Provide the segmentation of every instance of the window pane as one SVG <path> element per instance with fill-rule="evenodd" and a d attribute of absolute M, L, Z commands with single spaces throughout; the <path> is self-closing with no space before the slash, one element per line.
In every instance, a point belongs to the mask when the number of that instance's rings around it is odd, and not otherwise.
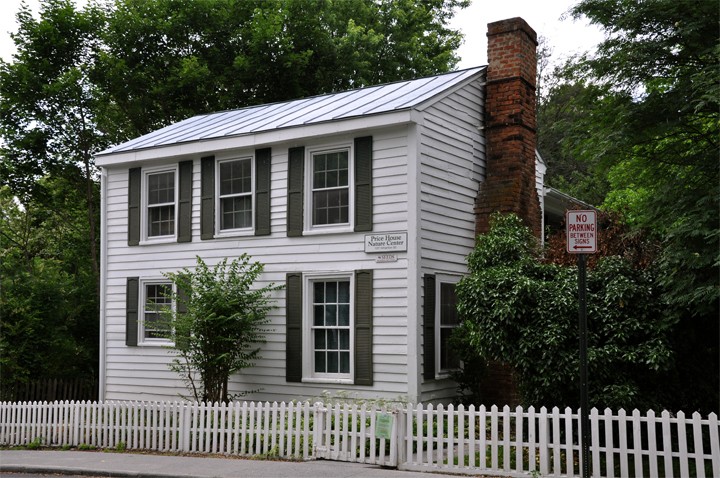
<path fill-rule="evenodd" d="M 314 334 L 315 342 L 315 348 L 319 350 L 320 349 L 325 349 L 326 347 L 326 339 L 325 341 L 326 331 L 324 330 L 315 330 Z"/>
<path fill-rule="evenodd" d="M 324 302 L 324 287 L 325 283 L 323 282 L 316 282 L 313 284 L 314 290 L 314 303 L 319 304 L 325 303 Z"/>
<path fill-rule="evenodd" d="M 457 309 L 457 299 L 455 289 L 455 284 L 449 283 L 441 283 L 440 288 L 441 301 L 440 308 L 440 321 L 441 325 L 455 326 L 459 324 Z"/>
<path fill-rule="evenodd" d="M 221 206 L 221 229 L 229 229 L 246 228 L 252 226 L 252 196 L 247 196 L 223 198 L 220 202 Z"/>
<path fill-rule="evenodd" d="M 340 359 L 340 367 L 339 372 L 342 373 L 349 373 L 350 371 L 350 356 L 349 352 L 341 352 L 339 353 Z"/>
<path fill-rule="evenodd" d="M 338 305 L 338 309 L 337 318 L 339 326 L 349 326 L 350 317 L 349 316 L 349 304 L 342 304 Z"/>
<path fill-rule="evenodd" d="M 315 372 L 320 373 L 326 373 L 326 368 L 325 351 L 316 351 L 314 355 L 315 355 Z"/>
<path fill-rule="evenodd" d="M 339 330 L 339 349 L 342 350 L 349 350 L 350 348 L 350 331 L 348 330 Z"/>
<path fill-rule="evenodd" d="M 338 338 L 338 330 L 327 330 L 327 340 L 328 338 L 327 349 L 330 350 L 337 350 L 338 348 L 339 343 Z"/>
<path fill-rule="evenodd" d="M 166 172 L 148 175 L 148 204 L 150 205 L 174 202 L 174 172 Z"/>
<path fill-rule="evenodd" d="M 337 282 L 327 282 L 326 286 L 325 303 L 337 303 Z"/>
<path fill-rule="evenodd" d="M 443 328 L 440 330 L 441 334 L 441 345 L 440 368 L 444 370 L 457 368 L 459 365 L 459 360 L 450 346 L 449 341 L 451 335 L 455 328 Z"/>
<path fill-rule="evenodd" d="M 336 352 L 328 352 L 327 355 L 327 373 L 338 373 L 338 353 Z"/>
<path fill-rule="evenodd" d="M 321 326 L 325 325 L 324 318 L 324 306 L 322 305 L 315 305 L 314 308 L 314 317 L 313 324 L 316 326 Z"/>
<path fill-rule="evenodd" d="M 148 208 L 148 236 L 152 237 L 159 236 L 174 235 L 174 205 L 170 205 L 168 206 L 158 206 Z"/>
<path fill-rule="evenodd" d="M 334 305 L 325 305 L 325 325 L 328 326 L 333 326 L 333 327 L 337 325 L 337 306 L 333 304 Z"/>
<path fill-rule="evenodd" d="M 220 163 L 219 173 L 220 175 L 220 196 L 239 194 L 250 193 L 252 185 L 251 179 L 251 164 L 250 159 L 242 159 L 244 160 L 228 161 Z"/>
<path fill-rule="evenodd" d="M 315 191 L 313 194 L 313 223 L 317 225 L 347 223 L 349 216 L 349 202 L 348 189 L 337 189 L 321 191 Z"/>
<path fill-rule="evenodd" d="M 350 303 L 349 282 L 345 281 L 338 283 L 338 303 Z"/>

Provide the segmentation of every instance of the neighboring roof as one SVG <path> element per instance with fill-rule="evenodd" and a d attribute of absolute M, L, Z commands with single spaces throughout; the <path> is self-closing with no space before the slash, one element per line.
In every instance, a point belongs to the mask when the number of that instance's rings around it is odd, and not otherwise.
<path fill-rule="evenodd" d="M 477 67 L 419 79 L 403 81 L 283 102 L 249 107 L 240 109 L 195 116 L 100 152 L 96 156 L 101 156 L 199 141 L 254 134 L 268 131 L 411 109 L 445 92 L 484 71 L 486 67 Z"/>

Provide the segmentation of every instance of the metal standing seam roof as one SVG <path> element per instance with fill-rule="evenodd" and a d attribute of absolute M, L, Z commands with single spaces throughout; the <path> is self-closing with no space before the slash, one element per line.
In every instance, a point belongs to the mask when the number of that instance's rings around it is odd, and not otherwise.
<path fill-rule="evenodd" d="M 413 108 L 455 86 L 483 70 L 486 67 L 475 67 L 434 76 L 367 87 L 348 91 L 238 109 L 195 116 L 110 148 L 97 154 L 100 156 L 191 142 L 252 134 L 268 131 L 404 110 Z"/>

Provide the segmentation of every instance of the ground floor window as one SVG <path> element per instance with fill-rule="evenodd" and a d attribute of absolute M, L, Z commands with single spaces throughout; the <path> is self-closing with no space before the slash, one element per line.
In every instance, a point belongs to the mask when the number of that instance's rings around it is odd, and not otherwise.
<path fill-rule="evenodd" d="M 167 334 L 167 327 L 163 320 L 162 313 L 164 309 L 173 308 L 172 291 L 172 284 L 169 282 L 151 281 L 143 282 L 142 290 L 141 304 L 143 304 L 142 313 L 138 326 L 140 338 L 141 342 L 165 342 L 169 341 Z"/>
<path fill-rule="evenodd" d="M 337 384 L 373 385 L 373 360 L 372 356 L 373 334 L 373 270 L 356 270 L 355 271 L 326 273 L 318 272 L 303 273 L 297 272 L 288 273 L 286 287 L 286 381 L 291 382 L 311 382 Z"/>

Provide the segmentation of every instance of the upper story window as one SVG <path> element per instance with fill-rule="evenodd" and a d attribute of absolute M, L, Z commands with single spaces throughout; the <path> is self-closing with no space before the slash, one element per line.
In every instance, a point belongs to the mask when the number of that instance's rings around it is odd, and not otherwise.
<path fill-rule="evenodd" d="M 208 156 L 200 159 L 200 240 L 210 240 L 227 237 L 253 235 L 258 236 L 271 235 L 271 205 L 270 196 L 272 152 L 270 148 L 260 148 L 251 152 L 235 153 L 230 158 L 225 153 L 222 157 Z"/>
<path fill-rule="evenodd" d="M 193 160 L 186 160 L 170 166 L 143 168 L 130 168 L 128 172 L 128 246 L 137 246 L 145 242 L 146 244 L 163 243 L 171 241 L 192 242 L 192 196 Z"/>
<path fill-rule="evenodd" d="M 251 229 L 253 225 L 253 171 L 251 158 L 219 161 L 218 174 L 218 201 L 219 227 L 220 231 L 244 229 Z"/>
<path fill-rule="evenodd" d="M 174 170 L 168 171 L 146 173 L 147 209 L 147 227 L 146 234 L 147 238 L 174 236 L 175 232 L 176 198 L 176 185 L 175 180 L 176 174 Z"/>
<path fill-rule="evenodd" d="M 312 190 L 311 194 L 312 226 L 324 225 L 349 224 L 350 220 L 349 216 L 351 195 L 350 190 L 349 150 L 322 152 L 312 154 Z"/>
<path fill-rule="evenodd" d="M 372 231 L 373 227 L 373 140 L 371 136 L 357 137 L 351 143 L 321 146 L 308 149 L 302 146 L 288 148 L 287 213 L 287 236 L 293 237 L 326 232 L 359 232 Z"/>

